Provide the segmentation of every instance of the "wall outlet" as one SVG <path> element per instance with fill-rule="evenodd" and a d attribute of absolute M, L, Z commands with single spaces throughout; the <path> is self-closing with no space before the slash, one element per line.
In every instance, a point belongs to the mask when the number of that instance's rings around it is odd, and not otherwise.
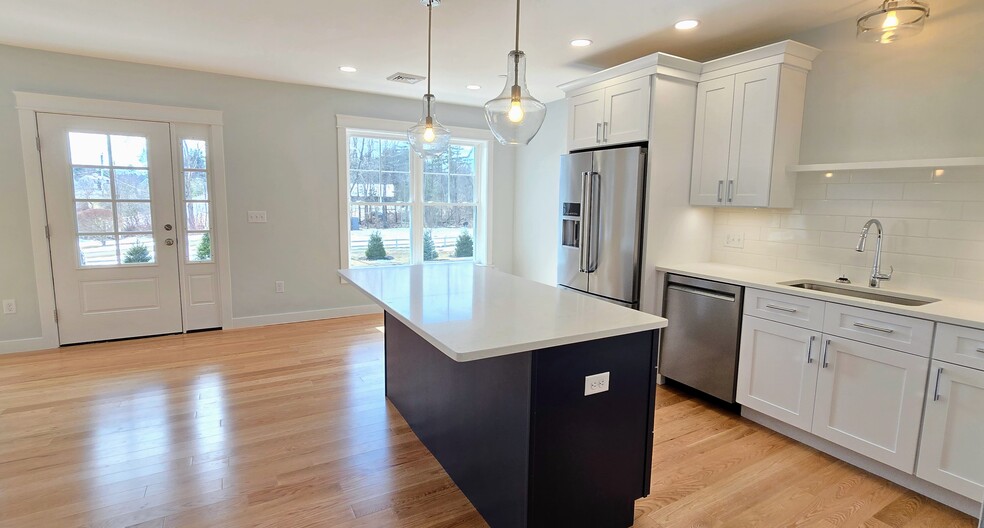
<path fill-rule="evenodd" d="M 584 395 L 587 396 L 608 391 L 609 389 L 609 382 L 610 372 L 606 372 L 588 376 L 585 377 L 585 384 Z"/>
<path fill-rule="evenodd" d="M 740 232 L 736 232 L 734 233 L 727 233 L 725 240 L 725 246 L 728 247 L 742 249 L 744 246 L 744 233 Z"/>
<path fill-rule="evenodd" d="M 275 281 L 275 292 L 278 293 L 284 293 L 285 291 L 285 282 L 283 281 Z"/>
<path fill-rule="evenodd" d="M 267 223 L 267 218 L 266 211 L 247 211 L 247 219 L 248 223 Z"/>
<path fill-rule="evenodd" d="M 16 305 L 16 301 L 13 299 L 3 299 L 2 302 L 2 310 L 3 314 L 15 314 L 17 310 Z"/>

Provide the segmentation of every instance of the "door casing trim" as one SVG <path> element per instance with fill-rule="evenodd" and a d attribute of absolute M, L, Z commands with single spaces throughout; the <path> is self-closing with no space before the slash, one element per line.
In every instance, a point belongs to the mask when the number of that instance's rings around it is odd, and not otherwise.
<path fill-rule="evenodd" d="M 50 113 L 102 118 L 165 122 L 169 124 L 185 123 L 210 126 L 210 148 L 214 166 L 212 171 L 216 225 L 213 231 L 216 236 L 212 246 L 217 260 L 222 328 L 233 328 L 232 313 L 231 277 L 228 243 L 229 238 L 224 153 L 222 112 L 217 110 L 178 107 L 119 101 L 73 97 L 14 91 L 19 122 L 31 234 L 31 238 L 41 330 L 41 336 L 0 343 L 0 352 L 17 352 L 55 348 L 59 346 L 58 328 L 55 319 L 55 297 L 52 266 L 48 241 L 45 231 L 47 219 L 42 176 L 41 155 L 37 141 L 38 135 L 37 113 Z"/>

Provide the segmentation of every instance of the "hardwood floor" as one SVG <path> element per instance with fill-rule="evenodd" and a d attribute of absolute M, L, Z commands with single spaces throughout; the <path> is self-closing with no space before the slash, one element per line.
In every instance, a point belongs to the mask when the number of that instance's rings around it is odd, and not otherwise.
<path fill-rule="evenodd" d="M 456 527 L 485 526 L 484 522 L 383 396 L 382 317 L 366 316 L 326 321 L 79 346 L 52 351 L 0 356 L 0 527 L 192 527 L 207 526 Z M 763 527 L 798 526 L 887 528 L 977 526 L 972 519 L 674 390 L 659 390 L 652 495 L 637 502 L 636 527 Z"/>

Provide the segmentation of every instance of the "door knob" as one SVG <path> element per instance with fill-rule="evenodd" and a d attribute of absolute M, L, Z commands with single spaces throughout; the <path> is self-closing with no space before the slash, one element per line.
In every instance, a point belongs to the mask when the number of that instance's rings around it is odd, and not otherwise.
<path fill-rule="evenodd" d="M 173 246 L 174 244 L 174 240 L 170 238 L 166 238 L 168 239 L 165 239 L 165 245 L 168 246 Z"/>
<path fill-rule="evenodd" d="M 165 224 L 164 227 L 165 231 L 171 231 L 173 228 L 171 224 Z"/>

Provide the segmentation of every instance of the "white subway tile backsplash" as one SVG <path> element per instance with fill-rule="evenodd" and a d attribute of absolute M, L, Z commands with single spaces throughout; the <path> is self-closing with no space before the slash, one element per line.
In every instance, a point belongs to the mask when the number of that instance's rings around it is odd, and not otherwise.
<path fill-rule="evenodd" d="M 984 197 L 984 183 L 978 183 L 956 182 L 952 183 L 938 182 L 930 183 L 909 183 L 905 184 L 904 199 L 909 200 L 930 200 L 953 201 L 964 201 L 971 197 Z"/>
<path fill-rule="evenodd" d="M 814 215 L 849 215 L 853 216 L 870 214 L 872 209 L 872 200 L 803 200 L 802 213 Z"/>
<path fill-rule="evenodd" d="M 717 209 L 715 215 L 712 260 L 742 266 L 781 271 L 809 278 L 832 280 L 844 274 L 857 284 L 868 284 L 875 245 L 875 232 L 870 233 L 865 253 L 855 251 L 861 227 L 871 218 L 879 218 L 885 227 L 883 265 L 895 267 L 895 277 L 882 285 L 887 289 L 942 296 L 963 297 L 984 296 L 984 167 L 947 168 L 938 176 L 933 169 L 920 169 L 837 172 L 827 179 L 822 172 L 799 175 L 794 208 L 790 210 L 758 209 Z M 725 235 L 744 231 L 745 243 L 742 249 L 724 247 Z"/>
<path fill-rule="evenodd" d="M 902 200 L 905 185 L 900 183 L 850 183 L 846 184 L 827 185 L 827 199 L 858 200 L 868 199 L 875 200 Z"/>
<path fill-rule="evenodd" d="M 888 217 L 900 218 L 941 219 L 960 219 L 962 208 L 951 202 L 933 201 L 874 201 L 871 215 L 877 218 Z"/>

